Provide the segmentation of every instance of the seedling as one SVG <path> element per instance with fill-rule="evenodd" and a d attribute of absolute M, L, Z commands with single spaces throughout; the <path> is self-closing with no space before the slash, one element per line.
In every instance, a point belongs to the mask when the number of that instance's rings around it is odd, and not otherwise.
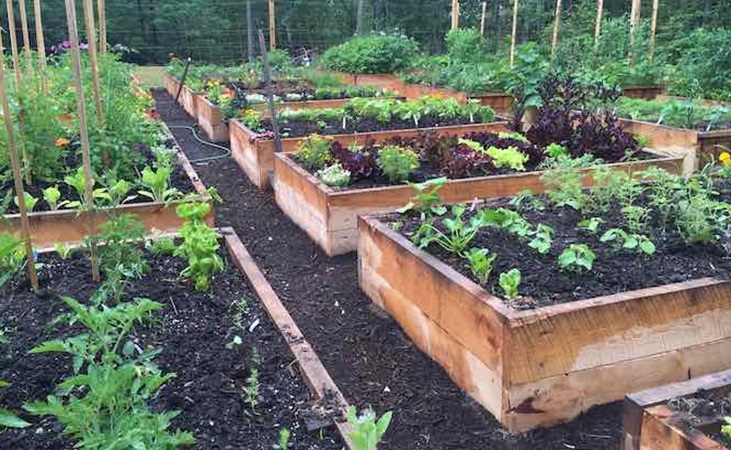
<path fill-rule="evenodd" d="M 376 413 L 370 408 L 365 410 L 358 416 L 355 406 L 349 406 L 347 410 L 347 420 L 352 429 L 349 436 L 357 450 L 377 450 L 378 445 L 389 428 L 392 418 L 392 412 L 385 413 L 381 418 L 377 420 Z"/>
<path fill-rule="evenodd" d="M 533 235 L 534 237 L 532 241 L 528 245 L 533 248 L 541 254 L 544 255 L 548 253 L 552 246 L 554 234 L 554 230 L 549 226 L 543 224 L 539 224 L 536 230 Z"/>
<path fill-rule="evenodd" d="M 513 301 L 519 297 L 519 288 L 521 281 L 521 273 L 519 269 L 513 268 L 507 272 L 501 273 L 499 277 L 499 285 L 508 300 Z"/>
<path fill-rule="evenodd" d="M 606 231 L 600 238 L 601 242 L 611 242 L 615 244 L 615 248 L 621 248 L 633 250 L 649 255 L 655 254 L 656 248 L 654 244 L 646 235 L 631 234 L 621 229 L 614 228 Z"/>
<path fill-rule="evenodd" d="M 592 250 L 585 244 L 572 244 L 560 254 L 558 258 L 558 262 L 561 269 L 574 272 L 591 271 L 593 267 L 593 263 L 596 258 L 596 256 Z"/>
<path fill-rule="evenodd" d="M 496 254 L 490 254 L 488 249 L 473 248 L 465 254 L 465 259 L 468 260 L 470 269 L 473 274 L 481 284 L 485 284 L 488 280 L 493 268 L 493 264 L 497 256 Z"/>

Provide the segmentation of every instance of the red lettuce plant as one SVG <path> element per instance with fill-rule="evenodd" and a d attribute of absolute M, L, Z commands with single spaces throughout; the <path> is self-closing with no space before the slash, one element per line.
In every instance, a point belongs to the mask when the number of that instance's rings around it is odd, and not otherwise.
<path fill-rule="evenodd" d="M 351 180 L 354 181 L 370 177 L 377 169 L 376 152 L 373 147 L 372 143 L 367 143 L 362 149 L 352 150 L 344 146 L 338 142 L 332 142 L 330 151 L 333 156 L 341 165 L 343 169 L 349 171 L 351 175 Z"/>

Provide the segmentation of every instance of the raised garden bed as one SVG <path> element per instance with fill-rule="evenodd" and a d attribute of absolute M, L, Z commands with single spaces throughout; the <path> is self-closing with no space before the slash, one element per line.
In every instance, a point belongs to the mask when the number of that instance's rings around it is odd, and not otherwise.
<path fill-rule="evenodd" d="M 415 344 L 443 366 L 455 382 L 496 417 L 510 431 L 519 432 L 572 420 L 593 406 L 620 400 L 626 393 L 727 369 L 731 344 L 731 286 L 728 261 L 715 245 L 687 246 L 675 230 L 661 236 L 656 224 L 645 232 L 656 239 L 652 257 L 617 249 L 574 227 L 584 216 L 567 207 L 556 209 L 547 207 L 545 211 L 537 208 L 523 212 L 529 224 L 545 224 L 555 229 L 555 241 L 544 256 L 507 231 L 488 227 L 466 247 L 489 248 L 498 254 L 492 277 L 479 285 L 463 260 L 433 244 L 422 251 L 404 235 L 413 236 L 420 221 L 415 214 L 359 218 L 359 272 L 361 289 L 376 303 L 396 319 Z M 597 255 L 593 270 L 571 272 L 558 266 L 558 256 L 573 243 L 588 241 Z M 506 274 L 511 267 L 520 269 L 524 277 L 518 296 L 508 301 L 496 293 L 503 289 L 495 274 Z M 601 214 L 608 228 L 624 226 L 617 206 L 612 206 L 611 214 Z M 489 203 L 486 207 L 513 208 L 506 199 Z M 722 185 L 721 201 L 728 201 L 728 183 Z M 483 209 L 479 207 L 464 218 L 465 225 Z"/>
<path fill-rule="evenodd" d="M 178 101 L 188 114 L 196 119 L 198 115 L 197 111 L 198 105 L 196 92 L 184 85 Z M 164 74 L 163 79 L 163 85 L 169 94 L 175 99 L 180 88 L 180 81 L 167 74 Z"/>
<path fill-rule="evenodd" d="M 274 184 L 275 198 L 281 209 L 316 242 L 330 257 L 357 250 L 358 240 L 357 218 L 361 215 L 392 212 L 406 205 L 414 194 L 413 187 L 405 185 L 359 188 L 333 188 L 326 185 L 287 154 L 277 154 L 275 158 L 275 180 Z M 440 192 L 446 203 L 466 202 L 477 198 L 482 199 L 512 196 L 527 189 L 535 193 L 542 193 L 545 187 L 541 179 L 545 171 L 529 171 L 461 179 L 449 180 Z M 680 172 L 682 158 L 655 154 L 656 159 L 610 164 L 612 168 L 629 172 L 643 171 L 652 166 L 657 166 L 672 172 Z M 592 182 L 588 175 L 584 180 L 586 187 Z"/>
<path fill-rule="evenodd" d="M 340 72 L 329 72 L 339 76 L 344 83 L 355 86 L 375 86 L 384 89 L 390 89 L 395 90 L 396 87 L 400 85 L 400 80 L 395 74 L 355 74 Z"/>
<path fill-rule="evenodd" d="M 96 231 L 91 229 L 90 214 L 95 214 L 94 223 L 97 228 L 108 220 L 110 214 L 130 213 L 138 217 L 149 231 L 173 232 L 178 230 L 183 223 L 176 213 L 176 208 L 179 202 L 166 203 L 148 201 L 137 203 L 124 204 L 114 208 L 103 208 L 93 212 L 80 212 L 73 210 L 41 211 L 28 213 L 32 240 L 35 246 L 41 248 L 50 247 L 57 243 L 73 244 L 82 241 L 84 237 Z M 183 191 L 196 192 L 204 199 L 210 199 L 203 184 L 185 155 L 174 140 L 171 133 L 166 129 L 172 141 L 179 167 L 177 176 L 173 175 L 174 181 Z M 20 214 L 5 214 L 0 222 L 0 233 L 20 235 Z M 215 216 L 212 210 L 206 219 L 206 223 L 213 226 Z"/>
<path fill-rule="evenodd" d="M 720 434 L 724 417 L 731 415 L 731 403 L 728 398 L 731 393 L 731 371 L 727 370 L 708 375 L 631 394 L 625 398 L 624 405 L 623 425 L 624 429 L 622 450 L 727 450 L 731 447 L 729 438 Z"/>
<path fill-rule="evenodd" d="M 620 119 L 626 131 L 649 138 L 649 145 L 654 148 L 667 150 L 684 157 L 684 173 L 688 174 L 692 173 L 705 164 L 718 158 L 720 153 L 727 152 L 731 149 L 731 129 L 708 131 L 702 131 L 678 128 L 649 122 L 622 118 Z"/>
<path fill-rule="evenodd" d="M 193 291 L 190 281 L 181 279 L 180 273 L 186 266 L 186 259 L 147 252 L 143 255 L 150 268 L 140 281 L 127 286 L 125 298 L 149 298 L 162 304 L 161 309 L 153 314 L 154 321 L 140 320 L 130 332 L 128 338 L 139 352 L 150 347 L 162 350 L 155 362 L 163 372 L 177 374 L 156 394 L 150 395 L 148 402 L 154 411 L 181 411 L 172 421 L 170 431 L 180 429 L 190 432 L 197 439 L 190 449 L 239 448 L 262 450 L 274 448 L 282 428 L 290 430 L 289 446 L 318 450 L 352 448 L 350 441 L 339 436 L 338 429 L 346 430 L 340 420 L 346 403 L 312 349 L 275 295 L 261 295 L 270 288 L 233 230 L 224 228 L 220 255 L 226 263 L 224 271 L 215 275 L 209 292 Z M 64 354 L 28 354 L 28 350 L 50 339 L 63 339 L 78 331 L 79 325 L 70 329 L 62 322 L 43 327 L 69 309 L 61 299 L 69 295 L 85 305 L 98 286 L 89 282 L 88 259 L 76 253 L 66 260 L 48 252 L 38 256 L 41 262 L 40 281 L 44 289 L 41 294 L 33 294 L 24 276 L 20 275 L 2 289 L 9 300 L 2 305 L 3 324 L 14 328 L 5 349 L 9 357 L 0 362 L 3 377 L 11 384 L 2 391 L 2 405 L 20 413 L 22 405 L 32 400 L 41 400 L 52 392 L 60 381 L 73 374 L 71 356 Z M 15 450 L 72 450 L 73 441 L 61 434 L 63 427 L 53 418 L 21 414 L 32 424 L 29 428 L 4 431 L 2 442 Z M 250 377 L 256 372 L 256 395 L 245 394 L 253 385 Z M 308 426 L 319 423 L 322 429 L 310 431 Z M 338 430 L 332 427 L 332 419 L 337 421 Z"/>
<path fill-rule="evenodd" d="M 665 92 L 665 85 L 623 85 L 622 88 L 622 95 L 633 98 L 639 98 L 651 100 L 656 98 Z"/>

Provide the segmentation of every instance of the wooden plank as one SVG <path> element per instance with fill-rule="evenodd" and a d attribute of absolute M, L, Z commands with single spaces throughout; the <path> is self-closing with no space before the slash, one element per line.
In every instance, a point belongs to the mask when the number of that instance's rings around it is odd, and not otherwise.
<path fill-rule="evenodd" d="M 197 120 L 200 127 L 211 141 L 221 143 L 230 141 L 230 132 L 227 124 L 223 120 L 220 106 L 214 104 L 202 94 L 195 94 Z"/>
<path fill-rule="evenodd" d="M 656 98 L 664 92 L 666 88 L 664 85 L 648 85 L 644 86 L 640 85 L 626 85 L 622 87 L 622 95 L 626 97 L 637 98 L 652 100 Z"/>
<path fill-rule="evenodd" d="M 338 406 L 342 415 L 348 407 L 347 401 L 329 374 L 314 350 L 305 337 L 249 253 L 232 228 L 222 228 L 221 232 L 225 239 L 226 245 L 237 267 L 244 272 L 250 284 L 266 309 L 268 314 L 282 334 L 296 359 L 304 378 L 318 399 L 332 399 Z M 351 450 L 357 449 L 349 437 L 351 430 L 347 422 L 335 420 L 335 424 L 347 448 Z"/>

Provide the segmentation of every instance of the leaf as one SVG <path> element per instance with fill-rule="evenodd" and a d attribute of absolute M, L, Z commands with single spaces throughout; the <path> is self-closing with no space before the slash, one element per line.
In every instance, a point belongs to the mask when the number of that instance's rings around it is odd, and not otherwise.
<path fill-rule="evenodd" d="M 0 408 L 0 425 L 11 428 L 25 428 L 32 425 L 11 412 L 5 409 Z"/>
<path fill-rule="evenodd" d="M 639 245 L 641 250 L 645 253 L 649 255 L 655 254 L 656 248 L 653 242 L 649 240 L 645 239 L 644 239 L 642 240 L 641 240 Z"/>
<path fill-rule="evenodd" d="M 67 349 L 65 341 L 55 340 L 51 341 L 47 341 L 29 350 L 29 354 L 55 353 L 59 353 L 66 352 Z"/>
<path fill-rule="evenodd" d="M 392 418 L 392 413 L 393 412 L 389 411 L 382 416 L 378 421 L 376 425 L 376 431 L 379 438 L 383 436 L 386 432 L 391 422 Z"/>

